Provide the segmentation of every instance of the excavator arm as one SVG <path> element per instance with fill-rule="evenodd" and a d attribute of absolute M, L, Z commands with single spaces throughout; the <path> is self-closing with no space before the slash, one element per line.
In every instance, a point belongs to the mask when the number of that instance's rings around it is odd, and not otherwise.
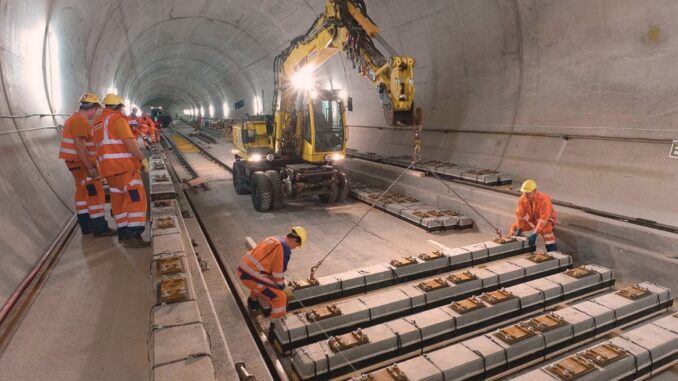
<path fill-rule="evenodd" d="M 299 128 L 301 91 L 312 91 L 313 81 L 309 79 L 315 71 L 341 50 L 351 62 L 354 69 L 376 85 L 386 119 L 389 124 L 414 124 L 414 110 L 413 101 L 415 90 L 413 82 L 413 69 L 415 62 L 413 57 L 397 55 L 379 35 L 379 29 L 367 15 L 364 0 L 328 0 L 324 11 L 305 34 L 294 39 L 286 50 L 274 59 L 274 76 L 275 86 L 273 102 L 275 129 L 276 152 L 291 154 L 299 148 L 299 137 L 302 132 Z M 388 59 L 374 45 L 376 39 L 392 54 Z"/>

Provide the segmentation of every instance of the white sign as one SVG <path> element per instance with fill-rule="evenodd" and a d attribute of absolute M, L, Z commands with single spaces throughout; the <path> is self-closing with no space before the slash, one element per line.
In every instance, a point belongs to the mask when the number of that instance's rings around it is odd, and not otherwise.
<path fill-rule="evenodd" d="M 672 143 L 669 155 L 670 158 L 678 159 L 678 140 L 674 140 Z"/>

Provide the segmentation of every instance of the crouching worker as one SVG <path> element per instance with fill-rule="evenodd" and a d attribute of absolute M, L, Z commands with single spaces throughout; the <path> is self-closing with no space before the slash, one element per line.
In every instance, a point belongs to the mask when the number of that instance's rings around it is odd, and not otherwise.
<path fill-rule="evenodd" d="M 556 212 L 553 207 L 551 198 L 545 193 L 537 191 L 537 185 L 534 180 L 526 180 L 521 187 L 522 196 L 518 199 L 518 205 L 515 213 L 516 219 L 510 230 L 511 235 L 519 236 L 523 233 L 528 233 L 528 242 L 530 246 L 535 246 L 538 235 L 542 236 L 545 244 L 546 252 L 557 251 L 556 240 L 554 233 L 554 226 L 556 223 Z"/>
<path fill-rule="evenodd" d="M 286 315 L 287 301 L 287 291 L 285 287 L 284 275 L 291 257 L 291 251 L 307 241 L 307 233 L 303 227 L 293 227 L 290 233 L 283 237 L 269 237 L 260 242 L 256 247 L 243 257 L 238 268 L 238 275 L 243 285 L 251 291 L 248 300 L 248 307 L 253 310 L 258 309 L 259 305 L 258 301 L 260 297 L 271 306 L 270 317 L 275 318 Z"/>

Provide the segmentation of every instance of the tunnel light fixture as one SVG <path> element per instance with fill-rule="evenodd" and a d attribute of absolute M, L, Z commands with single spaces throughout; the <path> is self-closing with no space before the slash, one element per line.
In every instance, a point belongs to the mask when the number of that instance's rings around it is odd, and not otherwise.
<path fill-rule="evenodd" d="M 198 116 L 199 112 L 198 108 L 194 108 L 193 110 L 193 114 L 191 115 L 195 116 Z"/>
<path fill-rule="evenodd" d="M 211 103 L 208 107 L 209 116 L 210 118 L 214 118 L 215 110 L 213 105 Z"/>
<path fill-rule="evenodd" d="M 258 115 L 259 114 L 263 113 L 263 107 L 261 99 L 259 96 L 254 96 L 253 101 L 253 113 Z"/>
<path fill-rule="evenodd" d="M 61 78 L 60 67 L 59 42 L 56 34 L 50 31 L 47 37 L 47 43 L 48 47 L 47 52 L 48 55 L 46 60 L 47 68 L 46 72 L 51 106 L 54 112 L 57 112 L 61 109 L 62 97 Z"/>
<path fill-rule="evenodd" d="M 199 111 L 199 116 L 202 117 L 206 116 L 205 115 L 205 112 L 203 107 L 201 105 Z"/>
<path fill-rule="evenodd" d="M 184 109 L 182 112 L 182 114 L 186 115 L 190 115 L 191 110 L 187 109 Z"/>
<path fill-rule="evenodd" d="M 109 87 L 106 91 L 106 94 L 116 94 L 117 96 L 118 92 L 117 88 L 113 87 Z"/>
<path fill-rule="evenodd" d="M 318 90 L 316 89 L 312 89 L 309 91 L 309 95 L 312 99 L 316 99 L 318 95 Z"/>
<path fill-rule="evenodd" d="M 230 111 L 230 105 L 229 107 L 228 102 L 224 102 L 223 105 L 223 116 L 224 118 L 228 118 Z"/>
<path fill-rule="evenodd" d="M 308 90 L 312 89 L 315 85 L 316 80 L 315 79 L 314 72 L 315 68 L 309 64 L 300 69 L 292 75 L 291 81 L 294 88 L 298 90 Z"/>

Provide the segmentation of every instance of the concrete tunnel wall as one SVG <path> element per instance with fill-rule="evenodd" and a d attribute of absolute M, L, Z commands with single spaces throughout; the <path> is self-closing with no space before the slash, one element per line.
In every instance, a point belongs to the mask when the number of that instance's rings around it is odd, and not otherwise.
<path fill-rule="evenodd" d="M 672 191 L 678 184 L 675 161 L 669 160 L 667 144 L 494 135 L 437 131 L 473 130 L 601 135 L 617 137 L 673 139 L 676 135 L 678 71 L 675 67 L 678 5 L 675 1 L 550 0 L 367 0 L 368 14 L 382 27 L 382 35 L 399 53 L 416 56 L 416 102 L 425 112 L 424 157 L 499 169 L 519 179 L 534 177 L 543 189 L 563 200 L 678 225 Z M 326 0 L 152 1 L 0 0 L 0 115 L 68 113 L 75 108 L 79 94 L 87 90 L 102 95 L 111 87 L 137 105 L 161 105 L 170 111 L 213 106 L 216 116 L 223 116 L 223 106 L 244 98 L 247 112 L 270 111 L 273 57 L 294 37 L 304 32 L 323 7 Z M 0 305 L 10 295 L 73 213 L 71 177 L 57 158 L 59 133 L 56 129 L 28 130 L 63 123 L 63 116 L 0 119 L 1 194 L 0 247 L 4 262 L 0 269 Z M 349 115 L 350 147 L 387 154 L 408 154 L 411 150 L 411 132 L 364 127 L 383 127 L 384 121 L 373 85 L 357 75 L 343 58 L 337 56 L 318 74 L 325 84 L 350 90 L 356 110 Z"/>

